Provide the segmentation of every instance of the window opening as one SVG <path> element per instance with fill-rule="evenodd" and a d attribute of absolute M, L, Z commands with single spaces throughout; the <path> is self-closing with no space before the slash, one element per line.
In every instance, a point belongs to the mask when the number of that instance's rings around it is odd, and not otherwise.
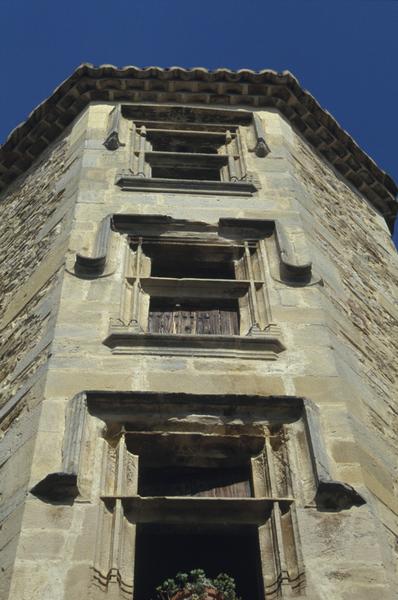
<path fill-rule="evenodd" d="M 243 256 L 244 248 L 236 246 L 227 246 L 173 243 L 162 242 L 158 243 L 143 242 L 142 249 L 145 255 L 151 259 L 151 276 L 155 277 L 219 279 L 235 279 L 235 268 L 234 261 L 239 259 Z"/>
<path fill-rule="evenodd" d="M 147 140 L 151 143 L 153 151 L 161 151 L 187 153 L 214 154 L 218 154 L 225 143 L 225 135 L 220 133 L 193 131 L 176 131 L 172 132 L 168 130 L 160 129 L 153 129 L 147 128 Z"/>
<path fill-rule="evenodd" d="M 138 125 L 145 124 L 148 126 L 154 127 L 182 129 L 184 127 L 193 128 L 193 123 L 195 128 L 200 127 L 210 128 L 217 130 L 227 127 L 230 128 L 239 125 L 247 126 L 251 124 L 253 116 L 250 112 L 242 111 L 181 106 L 175 105 L 169 105 L 149 104 L 145 105 L 133 104 L 124 104 L 122 107 L 122 113 L 124 117 L 132 120 Z"/>
<path fill-rule="evenodd" d="M 201 165 L 178 165 L 174 166 L 152 166 L 152 178 L 178 179 L 193 179 L 203 181 L 221 181 L 220 170 L 216 168 L 211 169 L 202 167 Z"/>
<path fill-rule="evenodd" d="M 131 431 L 128 425 L 126 443 L 129 451 L 139 456 L 138 493 L 142 496 L 185 496 L 248 498 L 253 496 L 252 487 L 251 457 L 263 447 L 264 438 L 225 436 L 205 436 L 196 431 L 182 433 L 169 430 L 166 435 L 160 431 Z"/>
<path fill-rule="evenodd" d="M 191 131 L 192 132 L 146 129 L 146 139 L 151 148 L 146 153 L 146 159 L 151 167 L 151 174 L 153 178 L 187 179 L 218 181 L 222 180 L 221 169 L 229 163 L 227 153 L 223 149 L 226 143 L 226 135 Z M 230 133 L 228 140 L 232 139 Z"/>
<path fill-rule="evenodd" d="M 188 496 L 211 497 L 251 497 L 250 470 L 249 466 L 231 467 L 218 467 L 210 468 L 200 467 L 168 466 L 148 467 L 140 465 L 139 484 L 139 494 L 143 496 Z"/>
<path fill-rule="evenodd" d="M 244 182 L 248 176 L 243 154 L 240 126 L 251 123 L 252 117 L 246 114 L 229 114 L 230 119 L 219 111 L 205 111 L 198 109 L 182 111 L 177 107 L 171 107 L 162 112 L 139 106 L 138 111 L 124 106 L 124 112 L 128 118 L 132 118 L 132 162 L 131 169 L 134 175 L 144 178 L 218 182 Z M 217 122 L 218 117 L 222 117 L 221 122 Z"/>
<path fill-rule="evenodd" d="M 165 525 L 160 523 L 137 525 L 134 600 L 149 600 L 155 597 L 155 588 L 166 579 L 174 576 L 180 571 L 187 572 L 193 569 L 202 568 L 209 577 L 215 577 L 222 571 L 235 578 L 238 596 L 245 600 L 262 600 L 260 576 L 261 572 L 260 555 L 257 528 L 252 526 L 236 527 L 230 525 L 224 526 L 210 526 L 203 524 Z"/>
<path fill-rule="evenodd" d="M 303 400 L 297 398 L 184 394 L 136 392 L 127 393 L 88 393 L 75 398 L 68 412 L 67 458 L 76 474 L 76 460 L 90 461 L 97 447 L 95 440 L 101 430 L 106 449 L 102 462 L 101 487 L 101 524 L 98 528 L 94 564 L 94 581 L 108 588 L 109 563 L 113 565 L 113 581 L 126 594 L 134 592 L 134 600 L 154 599 L 154 588 L 167 578 L 172 577 L 178 572 L 202 567 L 211 578 L 223 571 L 234 577 L 242 600 L 263 600 L 265 595 L 284 595 L 281 588 L 282 580 L 287 596 L 300 594 L 304 585 L 303 567 L 298 545 L 293 482 L 290 475 L 291 465 L 296 466 L 297 450 L 303 449 L 304 488 L 300 494 L 303 503 L 312 502 L 318 480 L 316 466 L 319 455 L 309 439 L 316 417 L 314 413 L 309 420 Z M 86 424 L 75 438 L 76 419 Z M 92 418 L 99 418 L 107 427 L 93 427 Z M 243 488 L 250 496 L 237 494 L 235 485 Z"/>
<path fill-rule="evenodd" d="M 243 241 L 239 240 L 233 241 L 205 230 L 201 239 L 199 227 L 198 235 L 175 231 L 174 236 L 165 229 L 164 236 L 129 237 L 133 252 L 132 265 L 133 301 L 143 298 L 141 306 L 132 311 L 132 320 L 139 319 L 143 331 L 155 334 L 192 334 L 199 335 L 240 336 L 242 330 L 247 332 L 252 321 L 262 325 L 259 311 L 265 302 L 264 279 L 260 261 L 258 244 L 255 240 Z"/>

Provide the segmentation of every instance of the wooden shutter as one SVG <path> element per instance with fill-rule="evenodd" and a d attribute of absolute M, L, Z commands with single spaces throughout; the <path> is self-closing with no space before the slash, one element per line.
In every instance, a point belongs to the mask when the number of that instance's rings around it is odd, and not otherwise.
<path fill-rule="evenodd" d="M 150 311 L 149 316 L 148 331 L 152 333 L 173 334 L 191 334 L 204 335 L 208 334 L 219 335 L 239 335 L 239 322 L 237 310 L 224 310 L 220 309 L 208 310 L 186 310 L 175 308 L 177 309 L 166 311 Z"/>
<path fill-rule="evenodd" d="M 148 333 L 154 333 L 169 334 L 173 333 L 173 316 L 174 316 L 172 312 L 154 311 L 149 311 L 148 328 Z"/>

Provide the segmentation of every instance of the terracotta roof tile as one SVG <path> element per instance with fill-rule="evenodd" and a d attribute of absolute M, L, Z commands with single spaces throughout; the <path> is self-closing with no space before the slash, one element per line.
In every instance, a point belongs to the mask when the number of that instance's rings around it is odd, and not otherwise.
<path fill-rule="evenodd" d="M 145 101 L 146 97 L 162 94 L 167 97 L 167 102 L 207 103 L 211 105 L 229 101 L 233 106 L 262 107 L 276 107 L 302 134 L 322 154 L 356 187 L 360 190 L 383 215 L 392 228 L 397 210 L 396 194 L 398 190 L 394 182 L 355 142 L 327 110 L 323 109 L 311 94 L 302 88 L 296 78 L 287 70 L 281 73 L 268 69 L 256 72 L 250 69 L 231 70 L 227 68 L 221 68 L 211 71 L 201 67 L 189 69 L 177 66 L 168 68 L 153 66 L 142 68 L 135 66 L 118 67 L 111 65 L 94 66 L 90 64 L 82 64 L 65 80 L 58 86 L 50 96 L 31 112 L 27 120 L 14 129 L 0 148 L 0 190 L 4 189 L 11 181 L 27 168 L 46 146 L 58 136 L 90 101 Z M 174 87 L 179 81 L 188 83 L 182 90 Z M 230 90 L 225 86 L 219 85 L 224 82 L 238 86 Z M 190 82 L 195 82 L 195 86 L 190 87 Z"/>

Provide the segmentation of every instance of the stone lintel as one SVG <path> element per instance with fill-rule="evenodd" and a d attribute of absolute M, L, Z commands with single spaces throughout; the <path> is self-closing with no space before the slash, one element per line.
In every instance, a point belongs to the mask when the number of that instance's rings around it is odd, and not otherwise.
<path fill-rule="evenodd" d="M 114 506 L 117 499 L 122 501 L 125 516 L 134 523 L 150 523 L 159 520 L 163 523 L 179 523 L 184 524 L 189 523 L 218 524 L 259 525 L 265 523 L 271 514 L 274 504 L 280 503 L 285 506 L 293 503 L 293 498 L 235 498 L 191 497 L 143 497 L 139 496 L 131 497 L 101 496 L 102 500 L 110 508 Z"/>

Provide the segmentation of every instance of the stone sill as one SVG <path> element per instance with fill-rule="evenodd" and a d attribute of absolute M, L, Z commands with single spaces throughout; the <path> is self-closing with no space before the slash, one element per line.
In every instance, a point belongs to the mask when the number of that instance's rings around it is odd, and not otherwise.
<path fill-rule="evenodd" d="M 194 335 L 146 333 L 138 333 L 126 327 L 111 327 L 109 334 L 103 343 L 112 349 L 113 353 L 120 354 L 168 355 L 177 356 L 204 356 L 228 358 L 276 360 L 279 353 L 286 349 L 278 337 L 266 332 L 252 336 Z"/>
<path fill-rule="evenodd" d="M 134 176 L 130 173 L 121 173 L 116 178 L 115 184 L 125 191 L 139 191 L 143 190 L 151 192 L 189 193 L 222 195 L 243 196 L 252 196 L 257 189 L 253 182 L 245 181 L 228 182 L 224 181 L 213 181 L 158 178 L 150 178 Z"/>

